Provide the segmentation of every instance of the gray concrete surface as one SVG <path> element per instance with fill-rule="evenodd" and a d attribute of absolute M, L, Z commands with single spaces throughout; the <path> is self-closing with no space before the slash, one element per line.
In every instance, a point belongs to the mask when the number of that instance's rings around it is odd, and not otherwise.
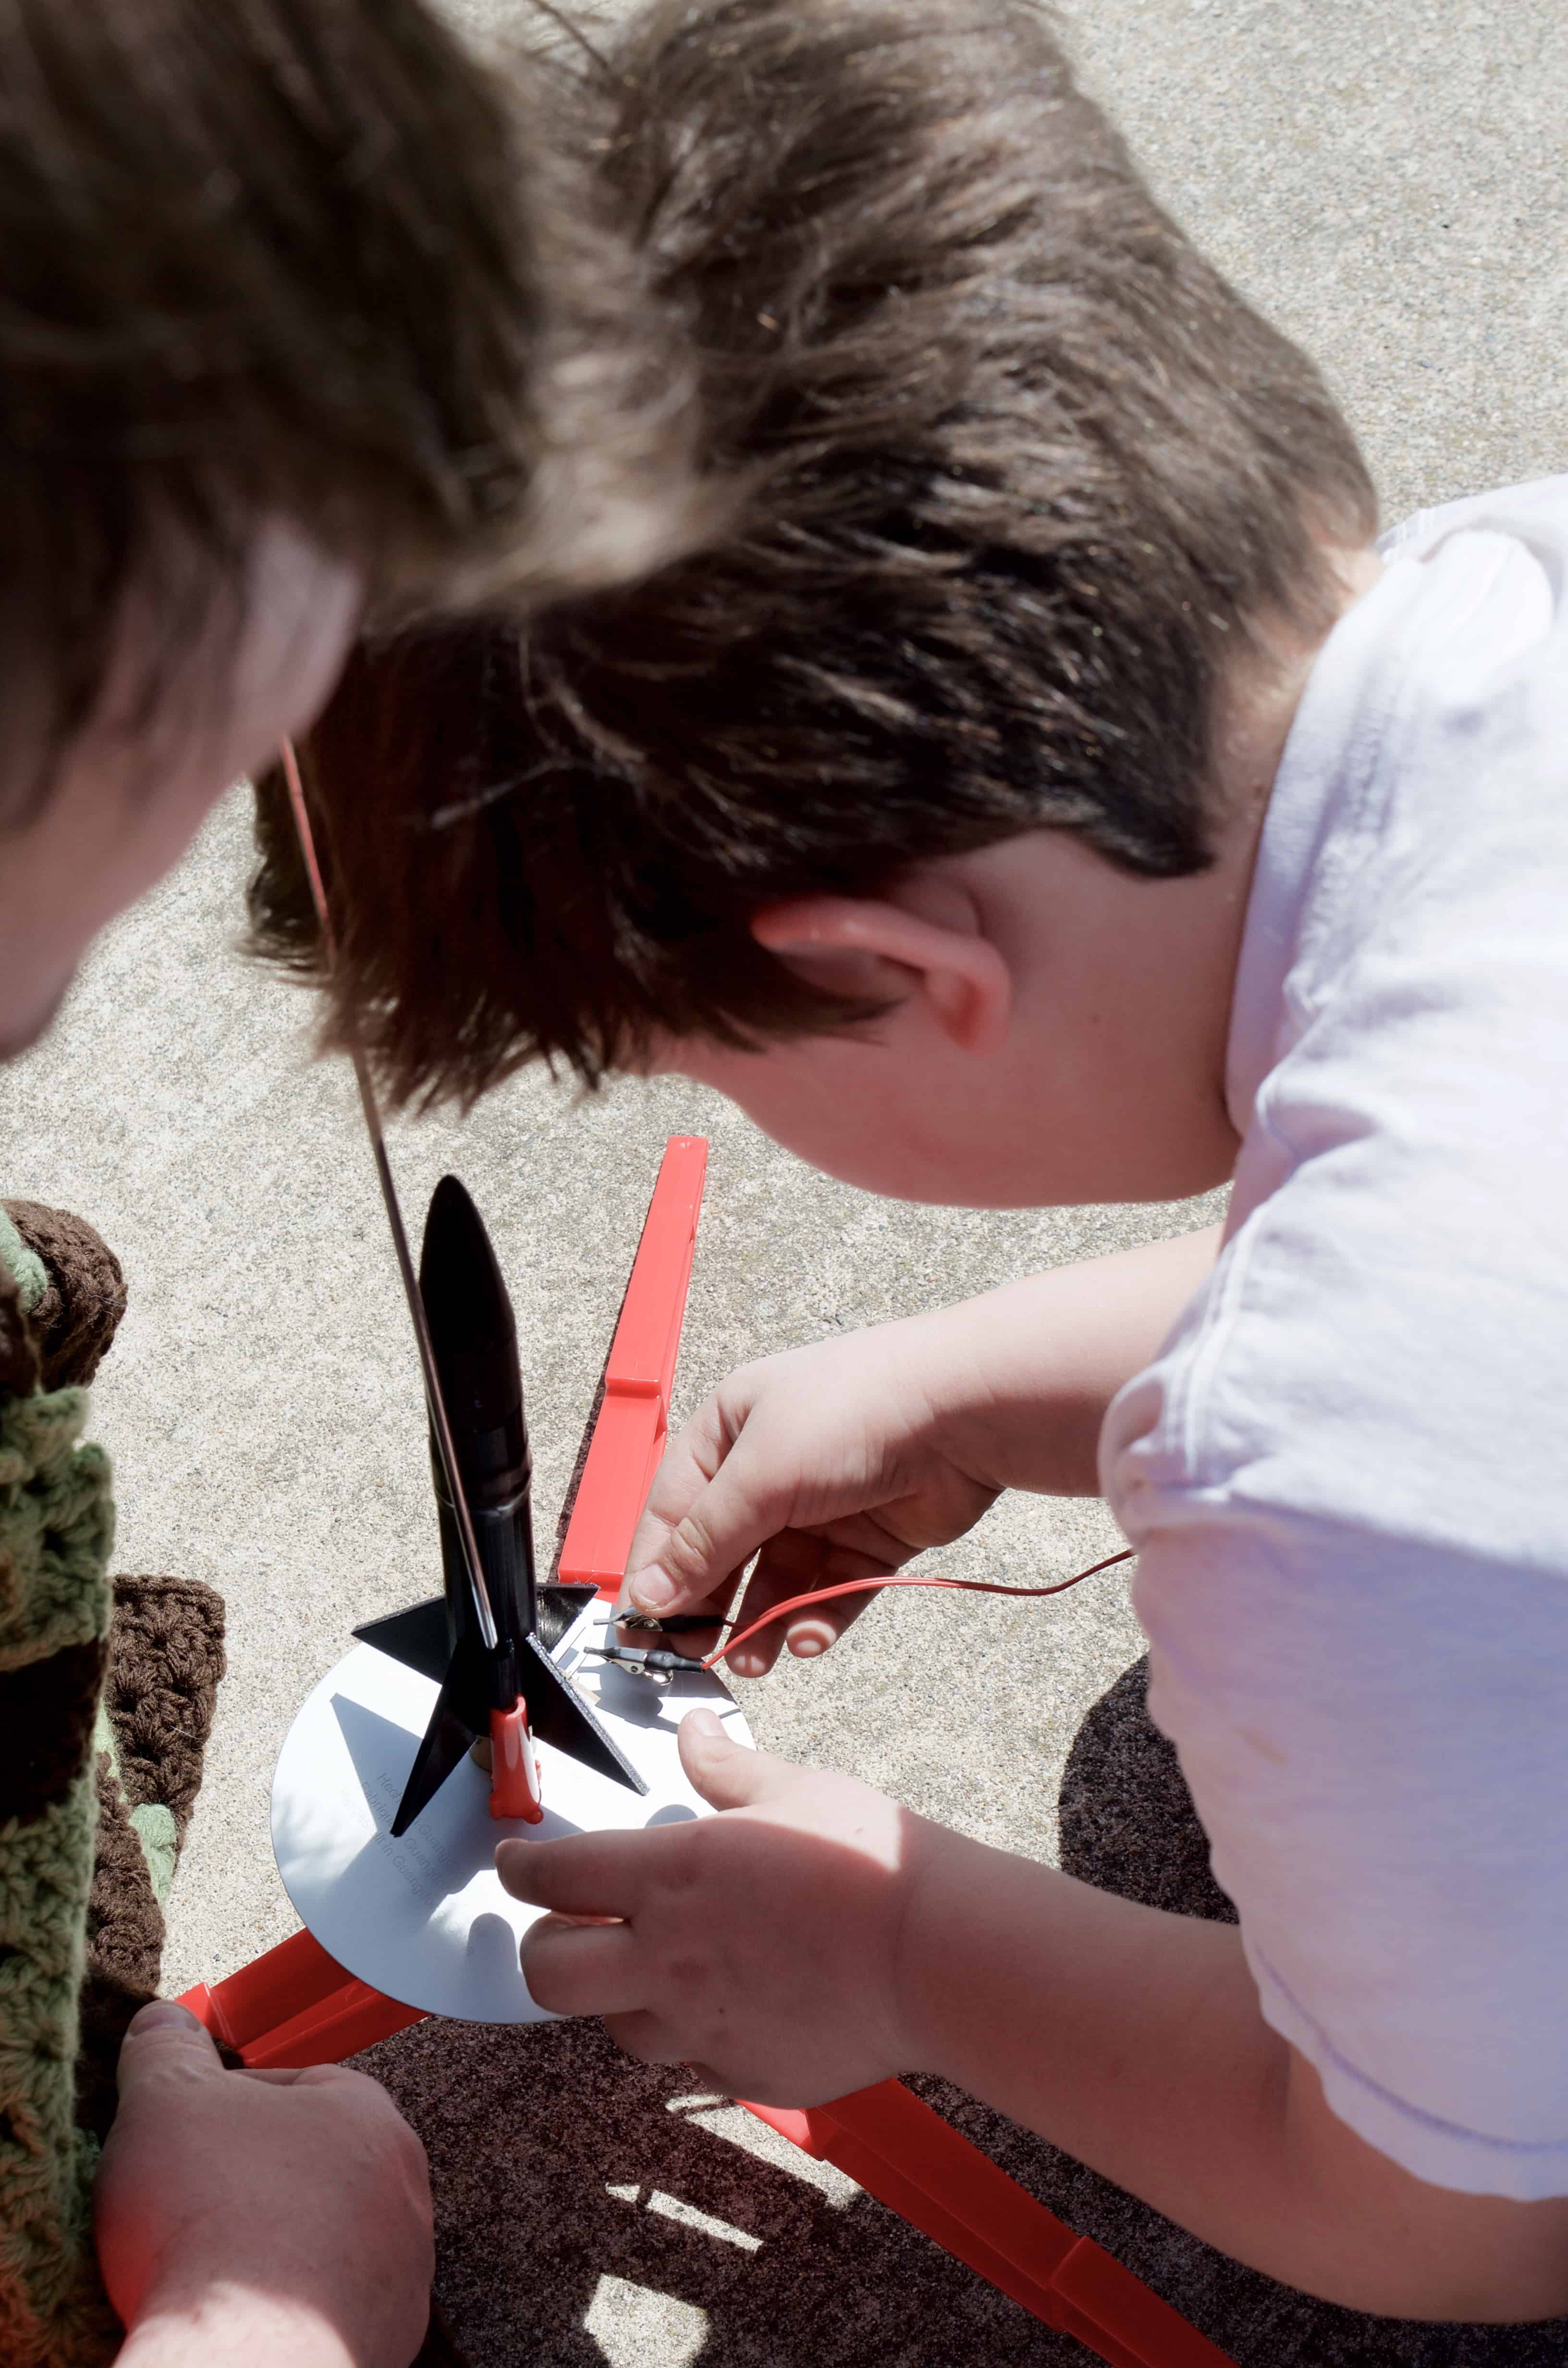
<path fill-rule="evenodd" d="M 231 1609 L 231 1672 L 170 1926 L 169 1983 L 223 1974 L 293 1928 L 267 1841 L 267 1786 L 296 1704 L 341 1651 L 349 1623 L 427 1588 L 436 1565 L 415 1370 L 347 1074 L 310 1064 L 304 1001 L 235 959 L 247 822 L 239 798 L 222 809 L 180 871 L 103 941 L 48 1042 L 0 1077 L 3 1188 L 79 1209 L 123 1257 L 131 1308 L 97 1392 L 96 1426 L 117 1460 L 121 1568 L 185 1570 L 220 1587 Z M 1568 19 L 1557 0 L 1434 6 L 1420 0 L 1099 0 L 1067 19 L 1088 78 L 1126 127 L 1163 196 L 1249 292 L 1323 359 L 1370 452 L 1390 518 L 1420 503 L 1568 466 L 1563 365 L 1568 265 L 1561 127 L 1568 113 Z M 459 1167 L 491 1222 L 517 1305 L 546 1532 L 568 1474 L 665 1133 L 708 1133 L 713 1162 L 679 1381 L 686 1404 L 739 1358 L 976 1290 L 1025 1269 L 1188 1224 L 1188 1209 L 1085 1211 L 999 1217 L 890 1207 L 812 1176 L 701 1092 L 671 1084 L 618 1087 L 586 1106 L 533 1078 L 499 1094 L 469 1122 L 400 1128 L 393 1151 L 411 1212 L 446 1166 Z M 549 2157 L 572 2197 L 520 2275 L 549 2289 L 551 2309 L 507 2312 L 480 2294 L 495 2212 L 454 2191 L 443 2200 L 447 2280 L 479 2359 L 547 2363 L 831 2359 L 937 2363 L 1066 2361 L 1072 2350 L 966 2280 L 720 2107 L 682 2106 L 679 2085 L 583 2060 L 583 2127 L 595 2142 Z M 829 1759 L 990 1839 L 1049 1854 L 1058 1772 L 1085 1710 L 1140 1649 L 1117 1576 L 1046 1606 L 892 1599 L 827 1660 L 745 1690 L 758 1738 L 782 1752 Z M 1017 1577 L 1065 1574 L 1114 1543 L 1102 1508 L 1006 1501 L 943 1566 Z M 517 2130 L 538 2123 L 578 2059 L 555 2038 L 516 2042 L 509 2061 Z M 670 2150 L 670 2105 L 710 2147 Z M 831 2214 L 856 2213 L 855 2237 L 826 2232 Z"/>

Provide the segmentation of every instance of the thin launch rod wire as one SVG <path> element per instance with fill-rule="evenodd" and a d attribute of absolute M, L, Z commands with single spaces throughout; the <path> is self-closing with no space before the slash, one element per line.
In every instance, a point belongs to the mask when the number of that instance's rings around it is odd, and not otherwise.
<path fill-rule="evenodd" d="M 495 1651 L 499 1638 L 439 1381 L 423 1299 L 417 1281 L 388 1155 L 375 1090 L 360 1044 L 349 1022 L 348 1045 L 381 1194 L 419 1355 L 429 1417 L 455 1518 L 485 1648 Z M 280 754 L 293 818 L 330 966 L 335 960 L 335 945 L 295 750 L 287 737 L 281 742 Z"/>

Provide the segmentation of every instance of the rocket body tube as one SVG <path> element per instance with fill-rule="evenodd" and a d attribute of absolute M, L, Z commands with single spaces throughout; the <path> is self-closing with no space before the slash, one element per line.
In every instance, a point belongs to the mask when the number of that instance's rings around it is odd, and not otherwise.
<path fill-rule="evenodd" d="M 509 1711 L 517 1694 L 517 1648 L 537 1625 L 537 1592 L 531 1516 L 531 1469 L 514 1317 L 497 1262 L 479 1213 L 462 1185 L 449 1175 L 436 1188 L 426 1224 L 420 1268 L 420 1286 L 456 1456 L 498 1634 L 494 1673 L 497 1691 L 512 1688 L 506 1701 L 494 1700 L 492 1707 Z M 483 1646 L 456 1521 L 433 1442 L 432 1474 L 437 1497 L 451 1645 Z"/>
<path fill-rule="evenodd" d="M 536 1591 L 529 1491 L 527 1486 L 487 1506 L 472 1494 L 468 1497 L 472 1527 L 499 1635 L 494 1665 L 509 1664 L 513 1700 L 517 1689 L 516 1644 L 534 1629 Z M 483 1653 L 484 1649 L 456 1522 L 444 1486 L 437 1454 L 432 1450 L 432 1476 L 437 1500 L 450 1646 L 454 1651 L 462 1641 Z M 462 1438 L 456 1433 L 461 1471 Z M 464 1488 L 472 1486 L 465 1471 L 462 1474 Z"/>

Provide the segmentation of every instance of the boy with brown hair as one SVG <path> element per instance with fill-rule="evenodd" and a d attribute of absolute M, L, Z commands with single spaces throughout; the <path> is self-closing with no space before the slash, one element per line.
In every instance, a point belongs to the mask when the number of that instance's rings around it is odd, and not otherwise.
<path fill-rule="evenodd" d="M 1015 2115 L 1224 2249 L 1289 2282 L 1372 2312 L 1518 2320 L 1568 2310 L 1568 2071 L 1559 1981 L 1568 1916 L 1568 1771 L 1559 1674 L 1568 1651 L 1568 1516 L 1555 1415 L 1568 1383 L 1561 1081 L 1568 1030 L 1568 484 L 1520 489 L 1431 515 L 1374 549 L 1375 501 L 1353 441 L 1312 366 L 1251 313 L 1157 208 L 1026 0 L 713 0 L 635 19 L 583 94 L 605 189 L 696 359 L 699 453 L 737 507 L 700 554 L 512 630 L 412 637 L 359 651 L 304 751 L 341 944 L 331 1025 L 355 1026 L 402 1097 L 472 1096 L 525 1060 L 682 1073 L 720 1087 L 791 1150 L 871 1190 L 983 1207 L 1176 1197 L 1235 1178 L 1227 1224 L 733 1374 L 669 1450 L 631 1555 L 629 1595 L 647 1610 L 722 1610 L 755 1554 L 741 1619 L 818 1582 L 882 1573 L 968 1528 L 1004 1486 L 1106 1494 L 1138 1550 L 1154 1717 L 1176 1744 L 1239 1929 L 1145 1909 L 937 1827 L 847 1780 L 733 1749 L 696 1713 L 682 1748 L 718 1817 L 663 1832 L 502 1847 L 510 1886 L 551 1909 L 524 1954 L 534 1996 L 755 2099 L 804 2104 L 904 2070 L 937 2070 Z M 316 960 L 280 809 L 265 796 L 256 913 L 275 949 Z M 824 1650 L 845 1621 L 838 1602 L 789 1621 L 795 1652 Z"/>

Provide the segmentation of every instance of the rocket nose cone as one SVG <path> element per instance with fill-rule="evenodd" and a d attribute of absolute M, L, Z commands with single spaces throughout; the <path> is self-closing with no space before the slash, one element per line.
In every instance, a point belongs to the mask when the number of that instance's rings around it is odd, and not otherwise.
<path fill-rule="evenodd" d="M 468 1192 L 455 1176 L 443 1176 L 432 1197 L 425 1226 L 419 1278 L 433 1344 L 439 1359 L 472 1358 L 489 1349 L 514 1351 L 508 1361 L 515 1367 L 515 1322 L 499 1266 L 482 1219 Z"/>

